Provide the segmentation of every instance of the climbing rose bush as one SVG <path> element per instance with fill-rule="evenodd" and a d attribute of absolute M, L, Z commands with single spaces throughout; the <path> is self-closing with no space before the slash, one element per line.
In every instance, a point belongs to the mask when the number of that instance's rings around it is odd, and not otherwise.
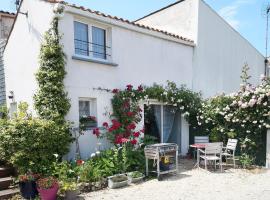
<path fill-rule="evenodd" d="M 256 87 L 248 83 L 241 86 L 240 91 L 227 95 L 223 94 L 212 98 L 204 102 L 201 109 L 199 111 L 197 118 L 198 122 L 198 126 L 204 127 L 206 133 L 210 133 L 211 139 L 213 140 L 226 142 L 228 137 L 231 138 L 239 138 L 242 149 L 242 153 L 246 153 L 254 157 L 258 157 L 258 153 L 266 151 L 264 149 L 265 144 L 263 134 L 265 134 L 267 129 L 270 129 L 270 79 L 263 76 L 261 84 Z"/>

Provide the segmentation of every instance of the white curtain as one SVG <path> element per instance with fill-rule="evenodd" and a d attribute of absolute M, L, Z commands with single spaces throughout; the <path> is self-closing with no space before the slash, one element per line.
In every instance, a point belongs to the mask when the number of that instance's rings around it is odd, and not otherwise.
<path fill-rule="evenodd" d="M 173 133 L 173 128 L 175 116 L 176 112 L 174 108 L 171 106 L 163 106 L 163 142 L 165 143 L 169 142 L 169 139 L 170 137 Z"/>
<path fill-rule="evenodd" d="M 92 29 L 92 40 L 93 56 L 97 58 L 106 59 L 106 31 L 104 29 L 98 28 L 93 26 Z"/>
<path fill-rule="evenodd" d="M 155 119 L 158 129 L 159 135 L 162 142 L 161 136 L 162 138 L 161 133 L 161 106 L 159 105 L 153 105 L 154 111 Z"/>
<path fill-rule="evenodd" d="M 82 55 L 89 56 L 88 39 L 88 26 L 89 25 L 78 22 L 74 22 L 74 30 L 75 48 L 75 53 L 79 55 Z"/>

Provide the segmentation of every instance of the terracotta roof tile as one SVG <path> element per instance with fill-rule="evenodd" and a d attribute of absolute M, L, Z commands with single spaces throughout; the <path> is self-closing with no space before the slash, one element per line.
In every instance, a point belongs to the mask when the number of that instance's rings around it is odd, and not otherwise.
<path fill-rule="evenodd" d="M 76 4 L 71 4 L 67 2 L 58 0 L 47 0 L 48 2 L 55 3 L 60 3 L 65 5 L 68 6 L 92 13 L 97 15 L 109 18 L 126 23 L 142 28 L 153 31 L 161 33 L 175 38 L 180 39 L 187 42 L 194 43 L 194 41 L 190 39 L 186 38 L 176 34 L 170 33 L 166 31 L 148 26 L 127 20 L 127 19 L 120 18 L 116 16 L 114 16 L 108 15 L 98 11 L 94 11 L 94 10 L 86 8 L 82 6 L 74 5 Z"/>
<path fill-rule="evenodd" d="M 1 13 L 9 15 L 14 15 L 15 17 L 15 13 L 10 12 L 6 11 L 0 10 L 0 14 Z"/>

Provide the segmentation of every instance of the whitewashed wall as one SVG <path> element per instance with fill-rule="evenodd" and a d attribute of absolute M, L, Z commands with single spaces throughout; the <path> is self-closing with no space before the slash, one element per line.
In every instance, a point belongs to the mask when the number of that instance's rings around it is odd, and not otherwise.
<path fill-rule="evenodd" d="M 227 93 L 232 92 L 238 89 L 241 81 L 240 78 L 242 67 L 246 62 L 250 67 L 250 74 L 252 77 L 251 82 L 258 85 L 260 75 L 264 73 L 264 58 L 261 53 L 257 50 L 212 9 L 202 0 L 185 0 L 173 6 L 149 16 L 137 22 L 144 24 L 182 35 L 194 40 L 196 44 L 194 49 L 193 78 L 192 88 L 196 91 L 202 91 L 204 97 L 209 97 L 223 92 Z"/>
<path fill-rule="evenodd" d="M 119 65 L 115 67 L 101 64 L 71 59 L 74 54 L 74 44 L 73 25 L 74 19 L 87 23 L 93 23 L 90 19 L 84 18 L 66 13 L 60 24 L 60 29 L 63 34 L 63 42 L 67 59 L 67 76 L 65 82 L 68 92 L 72 102 L 72 106 L 67 118 L 72 121 L 78 123 L 79 115 L 78 99 L 82 97 L 93 98 L 97 98 L 97 117 L 99 126 L 108 119 L 104 114 L 106 110 L 111 110 L 111 94 L 103 91 L 93 90 L 93 88 L 101 87 L 110 89 L 117 88 L 124 88 L 127 84 L 131 84 L 136 87 L 141 84 L 150 86 L 154 83 L 165 84 L 167 80 L 175 81 L 178 85 L 185 84 L 190 88 L 192 81 L 192 63 L 193 47 L 158 38 L 116 26 L 111 26 L 112 42 L 112 61 Z M 83 141 L 82 148 L 90 150 L 83 154 L 83 158 L 89 156 L 91 152 L 97 148 L 97 141 L 90 131 L 85 136 L 81 136 Z M 74 148 L 70 155 L 70 159 L 74 154 Z"/>
<path fill-rule="evenodd" d="M 37 86 L 34 74 L 38 71 L 38 58 L 42 37 L 45 31 L 49 29 L 50 19 L 52 19 L 52 5 L 44 2 L 40 0 L 24 0 L 21 8 L 21 12 L 28 12 L 28 19 L 25 15 L 19 14 L 15 24 L 14 29 L 10 37 L 4 53 L 5 75 L 6 88 L 7 96 L 10 95 L 8 91 L 14 91 L 15 99 L 16 103 L 21 101 L 28 102 L 32 111 L 33 105 L 33 96 L 37 88 Z M 7 97 L 7 105 L 11 102 Z"/>
<path fill-rule="evenodd" d="M 194 62 L 193 85 L 193 89 L 197 91 L 201 90 L 206 97 L 212 96 L 218 93 L 224 92 L 226 93 L 233 92 L 238 89 L 241 82 L 240 76 L 243 65 L 247 63 L 250 68 L 249 74 L 252 76 L 251 81 L 254 84 L 258 84 L 260 80 L 260 75 L 264 73 L 264 58 L 261 53 L 257 50 L 245 39 L 225 21 L 212 9 L 203 1 L 199 1 L 198 36 L 197 45 L 194 52 Z"/>

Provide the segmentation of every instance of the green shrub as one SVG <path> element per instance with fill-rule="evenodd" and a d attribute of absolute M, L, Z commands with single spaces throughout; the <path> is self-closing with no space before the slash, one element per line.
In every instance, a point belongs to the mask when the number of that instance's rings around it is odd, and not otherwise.
<path fill-rule="evenodd" d="M 55 123 L 54 121 L 31 118 L 21 118 L 17 117 L 16 119 L 6 121 L 4 126 L 0 126 L 0 160 L 1 158 L 12 164 L 18 169 L 19 173 L 25 173 L 30 170 L 35 173 L 45 173 L 51 169 L 52 162 L 55 160 L 54 154 L 59 154 L 60 157 L 67 153 L 69 149 L 69 145 L 72 140 L 69 130 L 69 124 L 65 124 L 61 125 Z"/>

